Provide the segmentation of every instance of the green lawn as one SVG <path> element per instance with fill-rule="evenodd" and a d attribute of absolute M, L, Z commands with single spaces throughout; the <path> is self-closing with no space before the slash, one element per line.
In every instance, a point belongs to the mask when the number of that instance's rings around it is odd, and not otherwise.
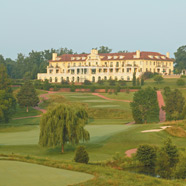
<path fill-rule="evenodd" d="M 77 172 L 78 171 L 72 171 L 61 169 L 53 168 L 35 164 L 21 162 L 2 160 L 0 160 L 0 175 L 1 185 L 4 186 L 18 186 L 22 185 L 33 186 L 65 186 L 73 184 L 76 184 L 80 182 L 84 182 L 90 179 L 93 179 L 94 176 L 89 174 Z"/>
<path fill-rule="evenodd" d="M 134 92 L 127 93 L 123 92 L 119 92 L 116 96 L 113 92 L 112 94 L 106 93 L 99 93 L 104 96 L 112 99 L 125 100 L 133 101 L 133 98 Z"/>

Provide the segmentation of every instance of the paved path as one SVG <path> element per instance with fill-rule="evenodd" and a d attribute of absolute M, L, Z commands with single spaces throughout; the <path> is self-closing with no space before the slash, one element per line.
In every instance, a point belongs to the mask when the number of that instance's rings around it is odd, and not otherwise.
<path fill-rule="evenodd" d="M 163 111 L 162 106 L 165 106 L 164 100 L 162 95 L 161 91 L 157 91 L 157 97 L 160 110 L 159 115 L 160 123 L 163 122 L 167 121 L 166 120 L 166 114 L 164 110 Z"/>
<path fill-rule="evenodd" d="M 130 102 L 132 101 L 126 100 L 122 100 L 112 99 L 104 96 L 98 93 L 92 93 L 92 95 L 94 95 L 107 100 L 117 101 L 124 102 Z"/>

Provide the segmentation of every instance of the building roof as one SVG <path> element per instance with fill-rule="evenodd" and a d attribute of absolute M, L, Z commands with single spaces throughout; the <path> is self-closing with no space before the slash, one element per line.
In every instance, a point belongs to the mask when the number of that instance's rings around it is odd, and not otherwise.
<path fill-rule="evenodd" d="M 142 51 L 144 52 L 140 52 L 140 58 L 137 58 L 136 53 L 137 52 L 121 53 L 103 53 L 97 54 L 100 56 L 101 60 L 107 61 L 120 60 L 148 60 L 165 61 L 174 61 L 173 59 L 169 58 L 165 55 L 161 54 L 157 52 L 150 52 Z M 69 61 L 73 62 L 78 61 L 86 61 L 88 55 L 91 55 L 89 54 L 64 54 L 62 55 L 57 57 L 55 61 L 51 60 L 49 61 L 52 62 L 62 62 Z"/>

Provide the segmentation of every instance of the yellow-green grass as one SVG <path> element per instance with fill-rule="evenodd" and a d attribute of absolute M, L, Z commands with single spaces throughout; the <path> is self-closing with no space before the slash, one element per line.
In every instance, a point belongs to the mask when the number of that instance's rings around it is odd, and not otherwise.
<path fill-rule="evenodd" d="M 81 144 L 85 145 L 90 157 L 90 161 L 93 162 L 101 161 L 111 159 L 113 155 L 117 152 L 124 156 L 126 150 L 136 148 L 141 144 L 151 144 L 161 146 L 164 139 L 170 136 L 166 131 L 146 133 L 142 133 L 143 130 L 156 129 L 162 125 L 158 124 L 142 125 L 137 124 L 135 125 L 89 125 L 85 127 L 90 133 L 91 138 L 89 142 L 83 143 Z M 74 154 L 75 146 L 67 144 L 65 147 L 65 153 L 61 155 L 61 147 L 51 148 L 43 148 L 38 145 L 39 133 L 39 128 L 33 128 L 33 130 L 16 132 L 15 133 L 5 132 L 0 133 L 0 153 L 11 154 L 30 155 L 44 157 L 48 157 L 52 159 L 63 160 L 73 160 Z M 185 149 L 186 138 L 171 137 L 174 143 L 181 149 Z"/>
<path fill-rule="evenodd" d="M 2 160 L 0 162 L 0 175 L 1 185 L 12 186 L 28 185 L 31 186 L 64 186 L 72 184 L 76 184 L 80 182 L 84 182 L 90 179 L 93 179 L 94 176 L 86 173 L 80 173 L 80 172 L 61 169 L 54 168 L 30 163 L 14 161 Z"/>
<path fill-rule="evenodd" d="M 31 107 L 29 107 L 29 112 L 26 111 L 26 107 L 21 107 L 17 105 L 15 114 L 11 117 L 14 118 L 18 118 L 23 117 L 34 116 L 42 114 L 42 112 L 35 109 Z"/>
<path fill-rule="evenodd" d="M 185 185 L 185 180 L 166 180 L 152 177 L 140 174 L 132 173 L 125 171 L 118 170 L 107 167 L 102 166 L 93 164 L 82 164 L 73 162 L 61 161 L 56 161 L 46 158 L 39 158 L 27 156 L 25 157 L 12 155 L 8 157 L 4 157 L 8 160 L 12 160 L 26 162 L 42 165 L 43 165 L 60 169 L 66 169 L 75 171 L 84 172 L 89 174 L 94 175 L 94 178 L 82 183 L 74 184 L 77 186 L 94 186 L 92 185 L 101 186 L 134 186 L 132 185 L 139 186 L 149 186 L 147 185 L 154 186 L 159 186 L 163 185 L 170 186 L 180 186 Z M 45 174 L 45 179 L 49 180 L 50 176 L 49 177 L 47 173 L 47 177 Z M 58 185 L 62 185 L 61 181 Z M 26 182 L 28 183 L 24 185 L 28 185 L 30 183 Z M 1 158 L 3 161 L 5 159 Z M 73 181 L 73 176 L 71 178 Z M 25 170 L 28 171 L 30 170 Z M 44 172 L 46 171 L 45 169 Z M 22 179 L 21 177 L 20 180 Z"/>
<path fill-rule="evenodd" d="M 112 94 L 106 93 L 99 93 L 102 95 L 109 98 L 113 99 L 122 100 L 126 100 L 133 101 L 133 98 L 134 92 L 127 93 L 123 92 L 119 92 L 119 94 L 118 92 L 116 96 L 113 92 Z"/>

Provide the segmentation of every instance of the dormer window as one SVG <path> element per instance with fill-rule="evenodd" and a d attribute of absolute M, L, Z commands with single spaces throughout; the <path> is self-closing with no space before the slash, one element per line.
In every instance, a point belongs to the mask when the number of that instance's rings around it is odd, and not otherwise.
<path fill-rule="evenodd" d="M 151 55 L 147 56 L 152 59 L 153 59 L 153 56 Z"/>
<path fill-rule="evenodd" d="M 74 60 L 76 58 L 72 57 L 71 56 L 71 60 Z"/>
<path fill-rule="evenodd" d="M 82 57 L 82 60 L 85 60 L 86 58 L 87 57 Z"/>
<path fill-rule="evenodd" d="M 165 56 L 161 56 L 162 59 L 166 59 Z"/>
<path fill-rule="evenodd" d="M 123 59 L 125 57 L 123 56 L 119 56 L 120 59 Z"/>
<path fill-rule="evenodd" d="M 108 59 L 112 59 L 112 56 L 108 56 Z"/>
<path fill-rule="evenodd" d="M 160 56 L 155 56 L 155 58 L 160 59 Z"/>
<path fill-rule="evenodd" d="M 80 60 L 80 57 L 76 57 L 76 60 Z"/>
<path fill-rule="evenodd" d="M 114 56 L 114 59 L 117 59 L 118 57 L 119 56 Z"/>

